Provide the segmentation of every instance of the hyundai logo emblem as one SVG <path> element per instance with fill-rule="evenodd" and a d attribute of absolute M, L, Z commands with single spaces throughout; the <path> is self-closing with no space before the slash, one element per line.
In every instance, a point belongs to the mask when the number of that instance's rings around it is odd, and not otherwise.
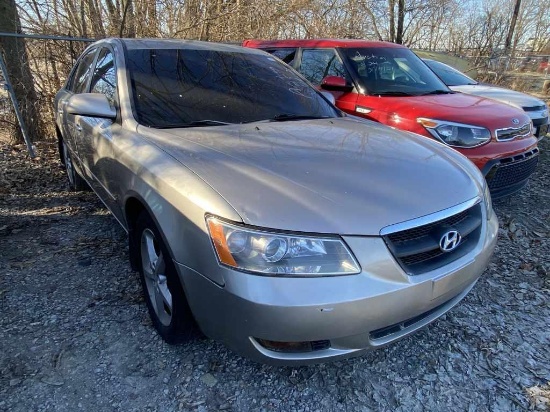
<path fill-rule="evenodd" d="M 439 244 L 440 250 L 444 252 L 450 252 L 456 248 L 460 244 L 461 240 L 461 236 L 458 231 L 454 230 L 450 230 L 441 237 Z"/>
<path fill-rule="evenodd" d="M 512 121 L 512 123 L 516 125 L 520 123 L 519 119 L 515 118 L 513 118 Z"/>

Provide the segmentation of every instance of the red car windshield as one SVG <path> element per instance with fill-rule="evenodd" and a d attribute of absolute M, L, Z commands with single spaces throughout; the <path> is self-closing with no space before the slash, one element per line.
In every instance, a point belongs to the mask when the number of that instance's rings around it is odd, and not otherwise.
<path fill-rule="evenodd" d="M 412 51 L 402 48 L 340 48 L 340 53 L 354 73 L 356 80 L 370 95 L 391 96 L 411 96 L 453 93 Z"/>

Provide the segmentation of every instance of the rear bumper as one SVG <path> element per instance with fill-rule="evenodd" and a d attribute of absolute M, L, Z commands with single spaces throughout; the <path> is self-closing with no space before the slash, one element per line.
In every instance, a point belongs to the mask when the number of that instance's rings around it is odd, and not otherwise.
<path fill-rule="evenodd" d="M 315 363 L 360 355 L 365 351 L 389 344 L 422 328 L 449 310 L 461 300 L 473 286 L 487 265 L 495 245 L 498 226 L 497 218 L 493 216 L 486 226 L 478 244 L 474 251 L 444 267 L 418 276 L 407 276 L 395 261 L 381 238 L 351 237 L 344 238 L 361 263 L 362 271 L 359 275 L 318 278 L 287 278 L 258 276 L 239 272 L 220 267 L 225 282 L 224 286 L 217 285 L 204 276 L 181 264 L 177 264 L 180 279 L 184 285 L 192 311 L 203 332 L 210 337 L 223 342 L 239 354 L 263 363 L 286 365 Z M 320 349 L 294 353 L 269 350 L 257 339 L 280 342 L 329 342 L 326 346 L 321 345 Z"/>

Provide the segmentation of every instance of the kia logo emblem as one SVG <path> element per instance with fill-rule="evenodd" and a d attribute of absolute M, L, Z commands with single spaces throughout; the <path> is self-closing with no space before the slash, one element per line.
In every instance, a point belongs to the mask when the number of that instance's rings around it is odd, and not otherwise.
<path fill-rule="evenodd" d="M 439 244 L 440 250 L 444 252 L 451 252 L 460 244 L 461 240 L 461 236 L 458 231 L 454 230 L 450 230 L 441 237 Z"/>
<path fill-rule="evenodd" d="M 512 123 L 516 125 L 520 123 L 519 119 L 513 118 L 512 121 Z"/>

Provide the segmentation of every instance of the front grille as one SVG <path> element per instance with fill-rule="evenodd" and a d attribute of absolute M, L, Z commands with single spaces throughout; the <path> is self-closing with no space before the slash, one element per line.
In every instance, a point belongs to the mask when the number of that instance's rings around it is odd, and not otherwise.
<path fill-rule="evenodd" d="M 496 137 L 498 141 L 506 141 L 514 139 L 519 137 L 523 137 L 528 136 L 531 132 L 531 123 L 529 122 L 517 128 L 513 128 L 497 129 L 496 132 Z"/>
<path fill-rule="evenodd" d="M 402 268 L 411 276 L 418 275 L 443 266 L 469 253 L 477 244 L 481 233 L 482 219 L 481 202 L 472 207 L 459 213 L 438 221 L 410 229 L 389 234 L 384 237 L 387 245 Z M 440 242 L 443 236 L 451 230 L 455 230 L 459 232 L 461 240 L 458 246 L 450 252 L 444 252 L 440 247 Z"/>
<path fill-rule="evenodd" d="M 521 184 L 525 182 L 535 170 L 537 165 L 539 156 L 538 157 L 539 150 L 536 148 L 530 151 L 513 157 L 502 159 L 487 173 L 486 179 L 491 192 L 497 192 L 506 188 Z"/>
<path fill-rule="evenodd" d="M 432 230 L 438 226 L 443 225 L 452 226 L 458 224 L 468 216 L 468 210 L 464 211 L 439 221 L 428 224 L 410 229 L 390 234 L 388 237 L 391 241 L 397 243 L 419 238 L 429 234 Z"/>

